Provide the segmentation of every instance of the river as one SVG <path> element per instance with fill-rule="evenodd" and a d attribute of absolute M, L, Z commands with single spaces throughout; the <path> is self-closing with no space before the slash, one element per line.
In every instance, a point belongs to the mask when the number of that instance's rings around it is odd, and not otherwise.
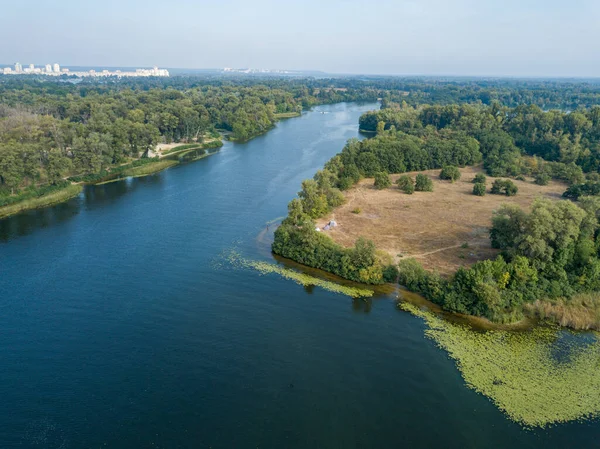
<path fill-rule="evenodd" d="M 340 104 L 320 107 L 297 118 L 282 121 L 270 132 L 247 143 L 226 144 L 218 154 L 196 162 L 177 166 L 155 175 L 86 188 L 80 197 L 54 207 L 26 213 L 0 221 L 0 393 L 0 446 L 26 448 L 371 448 L 598 447 L 599 421 L 566 424 L 543 430 L 527 431 L 507 419 L 488 399 L 467 388 L 453 362 L 424 335 L 424 321 L 396 308 L 392 297 L 381 296 L 365 302 L 316 288 L 305 288 L 278 277 L 228 266 L 226 255 L 233 250 L 254 260 L 272 260 L 266 243 L 258 237 L 270 221 L 285 215 L 287 202 L 296 194 L 303 179 L 310 177 L 352 137 L 357 137 L 358 116 L 378 105 Z"/>

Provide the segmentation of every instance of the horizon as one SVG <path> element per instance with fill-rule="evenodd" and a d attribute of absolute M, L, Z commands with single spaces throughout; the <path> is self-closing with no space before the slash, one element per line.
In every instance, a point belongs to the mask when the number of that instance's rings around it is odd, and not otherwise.
<path fill-rule="evenodd" d="M 201 1 L 175 0 L 167 7 L 157 0 L 122 2 L 93 0 L 84 4 L 71 0 L 62 0 L 58 6 L 41 0 L 27 0 L 5 6 L 0 38 L 13 45 L 0 49 L 0 61 L 67 61 L 64 66 L 89 67 L 144 67 L 153 66 L 194 70 L 228 67 L 279 68 L 292 71 L 322 71 L 329 74 L 400 76 L 449 76 L 543 78 L 594 78 L 600 76 L 600 51 L 595 45 L 600 35 L 594 19 L 600 15 L 600 5 L 590 0 L 576 0 L 567 5 L 556 0 L 504 1 L 444 0 L 380 0 L 376 2 L 334 0 L 325 4 L 309 0 L 300 5 L 290 4 L 282 5 L 272 0 L 257 0 L 251 4 L 236 0 L 227 0 L 218 4 Z"/>
<path fill-rule="evenodd" d="M 328 72 L 321 69 L 296 69 L 268 67 L 165 67 L 154 64 L 138 65 L 105 65 L 95 64 L 87 65 L 58 63 L 63 68 L 76 69 L 148 69 L 154 67 L 161 69 L 173 70 L 178 71 L 170 76 L 178 76 L 191 74 L 195 71 L 218 72 L 222 74 L 246 76 L 285 76 L 286 74 L 280 72 L 289 72 L 294 75 L 307 76 L 312 73 L 317 73 L 339 77 L 358 77 L 362 76 L 398 78 L 428 78 L 441 79 L 445 78 L 466 79 L 517 80 L 600 80 L 600 74 L 588 76 L 582 75 L 500 75 L 494 74 L 484 75 L 441 73 L 437 74 L 431 73 L 378 73 L 360 72 L 352 73 Z M 0 63 L 0 70 L 6 67 L 14 68 L 15 64 L 19 63 L 24 67 L 32 64 L 38 69 L 49 63 L 22 63 L 17 60 L 14 64 Z M 263 70 L 267 72 L 248 73 L 238 72 L 240 70 Z M 232 72 L 225 72 L 226 68 L 236 70 Z"/>

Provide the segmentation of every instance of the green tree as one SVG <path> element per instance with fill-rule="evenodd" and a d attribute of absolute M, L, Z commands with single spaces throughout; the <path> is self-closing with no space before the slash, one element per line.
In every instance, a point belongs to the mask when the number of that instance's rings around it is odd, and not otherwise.
<path fill-rule="evenodd" d="M 549 182 L 551 178 L 546 172 L 539 172 L 535 177 L 535 182 L 537 185 L 544 186 L 548 185 Z"/>
<path fill-rule="evenodd" d="M 415 182 L 415 189 L 416 191 L 425 192 L 432 192 L 433 190 L 433 181 L 427 176 L 423 174 L 417 174 Z"/>
<path fill-rule="evenodd" d="M 473 187 L 473 194 L 477 196 L 485 196 L 486 192 L 486 185 L 483 183 L 475 183 Z"/>
<path fill-rule="evenodd" d="M 401 175 L 396 182 L 398 185 L 399 189 L 408 194 L 413 194 L 415 190 L 415 185 L 413 180 L 410 176 L 406 175 Z"/>
<path fill-rule="evenodd" d="M 446 180 L 450 180 L 451 182 L 455 182 L 461 178 L 461 173 L 457 166 L 444 166 L 441 171 L 440 174 L 440 179 Z"/>
<path fill-rule="evenodd" d="M 493 194 L 503 194 L 507 196 L 515 196 L 518 192 L 518 187 L 510 180 L 506 180 L 496 179 L 493 184 L 490 192 Z"/>
<path fill-rule="evenodd" d="M 376 189 L 381 190 L 391 186 L 391 181 L 389 176 L 388 173 L 384 172 L 379 172 L 375 174 L 374 181 L 374 185 Z"/>
<path fill-rule="evenodd" d="M 316 181 L 310 179 L 302 182 L 302 189 L 298 195 L 301 199 L 304 212 L 312 218 L 317 218 L 322 216 L 328 212 L 329 208 L 326 195 L 320 190 Z"/>
<path fill-rule="evenodd" d="M 486 184 L 487 180 L 486 176 L 483 174 L 479 173 L 474 177 L 472 182 L 475 184 L 479 183 L 484 184 Z"/>

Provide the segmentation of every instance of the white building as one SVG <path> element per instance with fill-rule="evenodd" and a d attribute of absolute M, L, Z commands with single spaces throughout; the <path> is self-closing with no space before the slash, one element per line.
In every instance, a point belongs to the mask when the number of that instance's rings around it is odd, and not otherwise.
<path fill-rule="evenodd" d="M 23 69 L 20 63 L 15 63 L 15 67 L 14 72 L 10 67 L 4 68 L 0 68 L 0 74 L 39 74 L 49 76 L 59 76 L 63 74 L 81 77 L 108 77 L 113 76 L 120 77 L 148 77 L 152 76 L 159 77 L 169 77 L 170 75 L 167 69 L 160 69 L 155 66 L 151 69 L 135 69 L 135 71 L 119 71 L 121 70 L 111 71 L 105 69 L 97 71 L 93 69 L 86 71 L 78 71 L 70 72 L 69 69 L 61 69 L 59 63 L 47 64 L 42 67 L 35 67 L 33 63 Z"/>

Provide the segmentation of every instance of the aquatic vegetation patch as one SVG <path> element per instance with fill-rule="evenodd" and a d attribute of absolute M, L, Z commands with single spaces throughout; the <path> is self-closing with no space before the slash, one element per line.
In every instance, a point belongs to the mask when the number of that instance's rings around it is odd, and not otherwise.
<path fill-rule="evenodd" d="M 262 275 L 273 274 L 277 274 L 286 279 L 291 280 L 303 286 L 316 286 L 332 292 L 346 295 L 355 298 L 360 298 L 371 297 L 375 293 L 371 290 L 357 287 L 348 286 L 325 280 L 275 264 L 261 261 L 255 261 L 243 259 L 238 253 L 233 252 L 228 255 L 227 259 L 232 265 L 255 270 Z"/>
<path fill-rule="evenodd" d="M 555 357 L 555 343 L 562 331 L 555 328 L 539 327 L 527 332 L 494 331 L 478 332 L 464 326 L 448 322 L 432 313 L 405 302 L 399 302 L 400 308 L 424 319 L 427 325 L 426 336 L 432 339 L 454 359 L 468 387 L 488 397 L 513 420 L 527 427 L 544 427 L 554 424 L 600 416 L 600 341 L 595 337 L 592 343 L 586 345 L 578 344 L 575 338 L 566 349 L 569 353 L 562 357 Z M 564 345 L 560 351 L 566 351 Z"/>

